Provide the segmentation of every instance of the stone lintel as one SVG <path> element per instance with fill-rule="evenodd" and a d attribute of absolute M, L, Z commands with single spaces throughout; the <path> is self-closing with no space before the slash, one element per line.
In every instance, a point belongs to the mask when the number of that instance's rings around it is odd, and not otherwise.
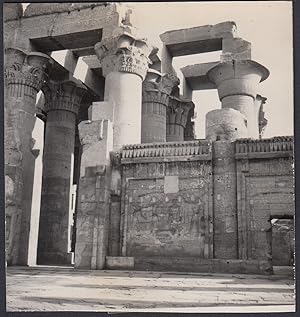
<path fill-rule="evenodd" d="M 207 25 L 184 29 L 169 31 L 164 33 L 160 35 L 161 40 L 168 49 L 170 53 L 173 57 L 178 56 L 222 50 L 222 38 L 232 38 L 236 36 L 236 26 L 234 22 L 224 22 L 214 25 Z"/>
<path fill-rule="evenodd" d="M 185 67 L 181 68 L 181 70 L 185 79 L 192 90 L 201 90 L 212 89 L 216 89 L 216 85 L 212 82 L 211 82 L 207 76 L 207 72 L 214 67 L 220 63 L 218 62 L 210 62 L 208 63 L 204 63 L 185 66 Z"/>
<path fill-rule="evenodd" d="M 53 13 L 51 6 L 63 7 L 65 3 L 57 4 L 43 4 L 50 6 L 49 13 L 41 12 L 41 14 L 32 15 L 27 11 L 26 16 L 22 16 L 22 27 L 21 31 L 14 35 L 12 31 L 7 41 L 17 41 L 21 47 L 28 49 L 32 45 L 37 47 L 41 50 L 45 52 L 66 49 L 75 49 L 89 47 L 93 46 L 101 39 L 102 35 L 109 36 L 112 34 L 114 28 L 119 25 L 121 17 L 118 9 L 119 5 L 115 3 L 100 4 L 82 9 L 76 9 L 69 11 L 58 9 L 61 12 Z M 33 10 L 39 10 L 41 3 L 31 4 Z M 17 28 L 17 20 L 7 22 L 13 27 Z M 51 30 L 51 36 L 49 36 L 49 30 Z M 88 6 L 90 4 L 81 4 Z"/>
<path fill-rule="evenodd" d="M 105 3 L 93 2 L 95 3 L 32 3 L 27 6 L 24 12 L 24 17 L 29 17 L 43 15 L 59 13 L 64 12 L 71 12 L 76 10 L 89 9 L 87 8 L 93 9 L 97 6 L 106 6 L 109 4 Z"/>
<path fill-rule="evenodd" d="M 96 69 L 101 68 L 101 64 L 99 60 L 96 55 L 93 54 L 89 56 L 84 56 L 82 59 L 82 61 L 86 63 L 90 69 Z"/>
<path fill-rule="evenodd" d="M 251 60 L 251 43 L 241 38 L 233 38 L 229 39 L 223 39 L 223 48 L 221 58 L 221 62 L 224 62 L 234 60 Z"/>

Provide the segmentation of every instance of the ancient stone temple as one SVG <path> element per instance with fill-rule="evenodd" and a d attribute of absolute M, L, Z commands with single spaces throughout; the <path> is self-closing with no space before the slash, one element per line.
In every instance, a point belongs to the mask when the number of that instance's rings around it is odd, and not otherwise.
<path fill-rule="evenodd" d="M 264 129 L 268 122 L 264 115 L 264 105 L 268 99 L 258 94 L 258 85 L 269 77 L 269 70 L 251 57 L 251 44 L 239 36 L 234 21 L 185 29 L 168 31 L 160 35 L 162 46 L 161 52 L 139 33 L 130 20 L 130 10 L 117 3 L 49 3 L 29 4 L 24 12 L 20 3 L 6 3 L 4 8 L 5 80 L 5 119 L 6 259 L 8 265 L 29 265 L 40 264 L 57 265 L 74 264 L 75 268 L 153 270 L 271 274 L 275 265 L 291 265 L 293 252 L 294 183 L 293 178 L 293 137 L 286 136 L 263 138 Z M 193 90 L 217 89 L 222 108 L 206 113 L 206 139 L 197 139 L 194 131 L 195 105 L 192 99 Z M 218 61 L 187 66 L 181 69 L 184 79 L 180 82 L 172 64 L 173 57 L 214 51 L 223 51 Z M 84 81 L 74 78 L 74 71 L 80 56 L 88 66 Z M 68 49 L 64 63 L 58 63 L 52 56 L 52 52 Z"/>

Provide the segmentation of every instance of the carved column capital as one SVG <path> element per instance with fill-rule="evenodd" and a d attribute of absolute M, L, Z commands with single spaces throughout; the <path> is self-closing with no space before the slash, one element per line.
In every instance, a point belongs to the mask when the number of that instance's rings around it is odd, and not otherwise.
<path fill-rule="evenodd" d="M 17 97 L 30 96 L 31 98 L 35 98 L 36 94 L 41 88 L 43 84 L 47 78 L 46 73 L 46 69 L 51 57 L 47 55 L 42 53 L 36 52 L 27 53 L 21 50 L 14 48 L 7 48 L 5 51 L 5 82 L 8 89 L 8 95 L 10 96 Z"/>
<path fill-rule="evenodd" d="M 152 102 L 164 104 L 166 106 L 168 105 L 169 97 L 172 92 L 174 88 L 178 86 L 180 82 L 178 77 L 172 74 L 167 74 L 161 75 L 161 73 L 153 69 L 149 69 L 148 71 L 142 87 L 143 95 L 143 103 L 148 103 Z"/>
<path fill-rule="evenodd" d="M 112 38 L 106 38 L 95 45 L 95 52 L 102 65 L 103 75 L 106 76 L 111 72 L 123 72 L 137 74 L 144 80 L 150 63 L 151 63 L 149 56 L 153 49 L 153 47 L 147 44 L 146 39 L 140 38 L 135 35 L 130 33 L 131 27 L 127 26 L 125 30 L 124 27 L 114 34 Z"/>
<path fill-rule="evenodd" d="M 187 122 L 188 116 L 190 111 L 193 111 L 195 106 L 193 102 L 189 100 L 181 99 L 176 97 L 170 96 L 169 101 L 169 103 L 167 109 L 167 124 L 172 124 L 179 125 L 185 128 Z"/>
<path fill-rule="evenodd" d="M 269 72 L 267 68 L 256 62 L 252 60 L 231 60 L 233 61 L 219 63 L 208 71 L 207 75 L 210 81 L 217 85 L 220 100 L 222 101 L 223 98 L 230 96 L 243 95 L 252 97 L 254 101 L 256 97 L 258 84 L 268 78 Z"/>
<path fill-rule="evenodd" d="M 45 101 L 44 110 L 46 113 L 52 110 L 63 110 L 72 112 L 78 114 L 81 101 L 87 89 L 79 80 L 73 79 L 72 80 L 68 80 L 60 82 L 53 81 L 51 80 L 46 84 L 42 87 L 43 92 L 45 96 Z"/>

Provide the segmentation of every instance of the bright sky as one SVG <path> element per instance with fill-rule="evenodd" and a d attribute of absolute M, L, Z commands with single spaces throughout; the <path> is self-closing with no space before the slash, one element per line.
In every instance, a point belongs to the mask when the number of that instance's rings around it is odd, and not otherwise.
<path fill-rule="evenodd" d="M 211 1 L 207 2 L 141 3 L 133 3 L 129 5 L 133 8 L 132 24 L 139 28 L 154 45 L 161 47 L 159 35 L 165 31 L 217 23 L 227 21 L 236 21 L 239 36 L 252 43 L 252 58 L 266 67 L 270 70 L 270 77 L 260 85 L 260 94 L 268 99 L 264 109 L 268 123 L 264 137 L 270 137 L 280 135 L 293 135 L 293 61 L 292 56 L 293 52 L 292 37 L 292 2 L 284 1 L 240 1 L 216 2 Z M 204 138 L 205 128 L 205 115 L 208 111 L 221 107 L 216 90 L 193 92 L 193 100 L 196 105 L 197 118 L 196 123 L 196 134 L 198 138 Z M 179 76 L 181 67 L 204 62 L 215 61 L 219 59 L 220 52 L 214 53 L 191 55 L 174 59 L 173 64 Z"/>
<path fill-rule="evenodd" d="M 160 48 L 161 44 L 159 35 L 166 31 L 217 23 L 227 21 L 236 21 L 239 36 L 252 43 L 252 58 L 266 67 L 270 70 L 270 77 L 261 84 L 258 93 L 267 98 L 267 102 L 264 109 L 268 123 L 264 137 L 270 137 L 280 135 L 293 135 L 293 80 L 292 9 L 292 1 L 240 1 L 216 2 L 210 1 L 208 2 L 200 2 L 146 3 L 126 3 L 134 10 L 130 20 L 152 44 Z M 221 107 L 216 90 L 208 90 L 199 92 L 195 91 L 193 95 L 193 100 L 196 105 L 197 117 L 195 121 L 197 138 L 204 138 L 205 124 L 205 114 L 209 111 Z M 214 53 L 200 54 L 174 58 L 173 64 L 180 78 L 183 78 L 179 68 L 199 63 L 219 60 L 220 51 Z M 81 79 L 86 67 L 83 63 L 79 63 L 74 75 Z"/>

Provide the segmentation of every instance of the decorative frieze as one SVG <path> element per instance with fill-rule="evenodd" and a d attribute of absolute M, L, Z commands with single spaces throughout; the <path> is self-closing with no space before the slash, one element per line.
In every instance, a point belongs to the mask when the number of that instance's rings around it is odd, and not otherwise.
<path fill-rule="evenodd" d="M 5 82 L 7 89 L 8 96 L 15 97 L 20 98 L 18 97 L 28 96 L 35 99 L 36 94 L 41 88 L 46 79 L 46 69 L 50 59 L 47 55 L 42 53 L 36 52 L 27 53 L 19 49 L 13 48 L 9 48 L 5 50 L 6 55 L 5 66 Z"/>
<path fill-rule="evenodd" d="M 69 80 L 61 82 L 50 81 L 42 87 L 43 92 L 45 96 L 45 103 L 44 110 L 46 113 L 53 110 L 63 110 L 78 114 L 79 109 L 82 98 L 86 91 L 85 87 L 79 80 L 73 79 L 74 80 Z"/>
<path fill-rule="evenodd" d="M 278 137 L 274 137 L 269 139 L 251 140 L 253 139 L 241 139 L 236 141 L 236 158 L 243 158 L 247 157 L 249 158 L 258 156 L 262 157 L 277 156 L 277 155 L 282 156 L 286 155 L 291 156 L 293 155 L 294 145 L 294 138 L 291 136 L 282 136 Z"/>
<path fill-rule="evenodd" d="M 124 159 L 147 158 L 158 158 L 171 157 L 194 156 L 211 156 L 211 143 L 206 140 L 194 140 L 196 141 L 176 142 L 157 143 L 145 144 L 139 144 L 127 145 L 123 147 L 122 152 L 122 162 L 124 162 Z"/>

